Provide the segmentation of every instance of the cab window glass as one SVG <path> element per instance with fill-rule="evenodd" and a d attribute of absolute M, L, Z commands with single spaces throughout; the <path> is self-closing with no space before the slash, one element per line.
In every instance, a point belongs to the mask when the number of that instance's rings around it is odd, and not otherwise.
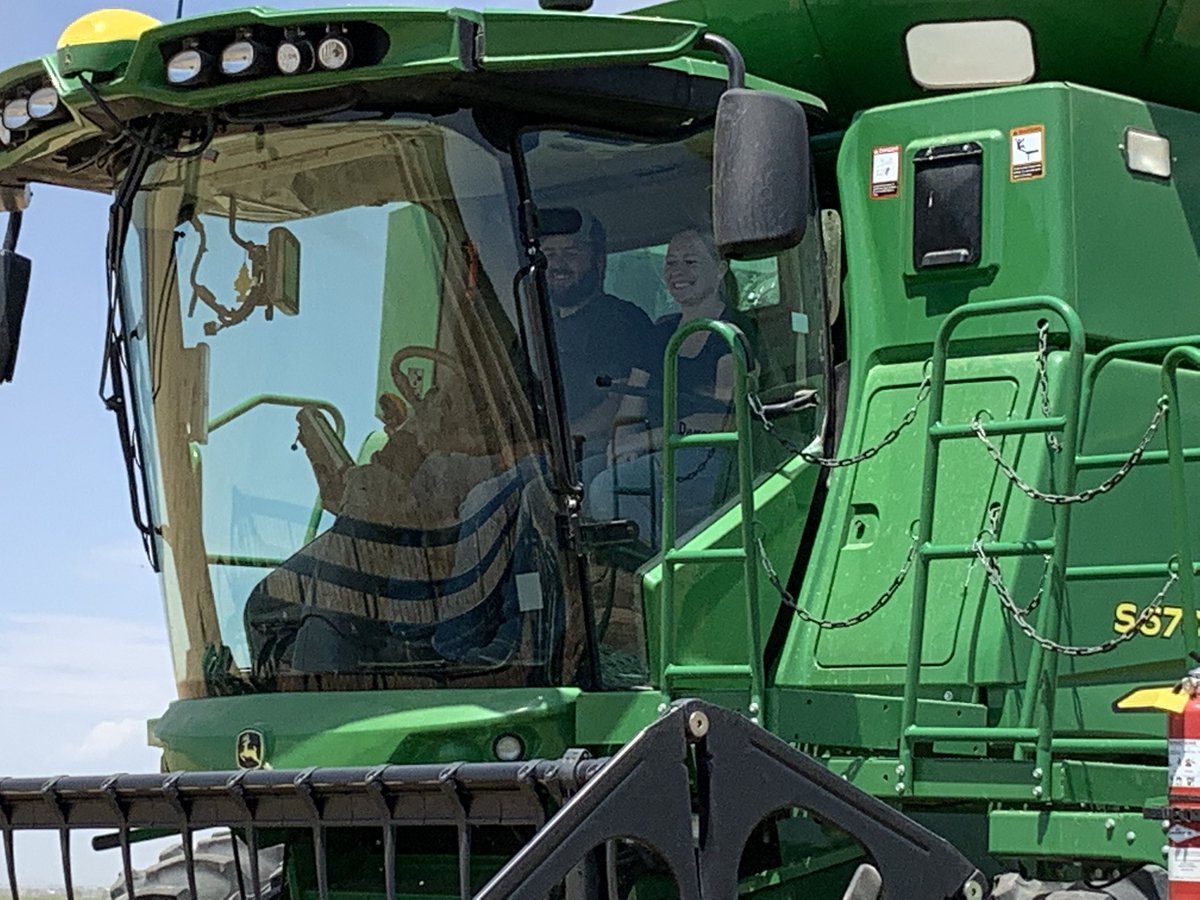
<path fill-rule="evenodd" d="M 558 350 L 567 417 L 586 520 L 603 527 L 604 539 L 588 549 L 604 679 L 614 687 L 647 681 L 640 578 L 658 562 L 662 544 L 663 448 L 667 434 L 732 430 L 734 353 L 721 337 L 707 332 L 693 334 L 681 344 L 677 383 L 678 413 L 670 423 L 664 417 L 664 354 L 674 332 L 695 319 L 719 320 L 737 326 L 761 397 L 769 403 L 802 394 L 810 399 L 804 411 L 780 417 L 775 426 L 794 442 L 807 443 L 817 437 L 823 420 L 825 321 L 819 228 L 811 226 L 802 246 L 770 260 L 735 264 L 721 258 L 713 242 L 711 218 L 711 131 L 702 131 L 670 141 L 650 142 L 549 129 L 524 134 L 525 164 L 539 214 L 541 246 L 546 256 L 545 286 Z M 677 453 L 676 514 L 680 539 L 704 527 L 737 497 L 736 452 L 729 448 L 685 448 Z M 756 476 L 766 476 L 788 458 L 787 451 L 757 428 L 754 438 Z"/>

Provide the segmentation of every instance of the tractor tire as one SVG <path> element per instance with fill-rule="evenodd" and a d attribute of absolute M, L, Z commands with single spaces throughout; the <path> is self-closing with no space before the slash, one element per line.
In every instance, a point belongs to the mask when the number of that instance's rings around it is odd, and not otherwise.
<path fill-rule="evenodd" d="M 194 848 L 195 878 L 198 896 L 195 900 L 253 900 L 254 894 L 249 862 L 249 849 L 240 838 L 233 838 L 228 831 L 196 842 Z M 186 860 L 181 842 L 162 851 L 157 863 L 132 873 L 136 900 L 190 900 Z M 284 845 L 277 845 L 259 850 L 260 897 L 264 900 L 277 900 L 282 894 Z M 125 880 L 122 874 L 109 890 L 111 900 L 124 900 L 127 896 Z M 239 882 L 235 861 L 233 840 L 237 840 L 237 857 L 242 867 L 242 878 Z M 246 897 L 241 896 L 244 883 Z"/>

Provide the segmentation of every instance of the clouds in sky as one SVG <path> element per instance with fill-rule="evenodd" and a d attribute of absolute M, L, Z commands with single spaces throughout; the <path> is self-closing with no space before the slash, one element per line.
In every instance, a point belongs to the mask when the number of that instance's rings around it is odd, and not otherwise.
<path fill-rule="evenodd" d="M 77 614 L 0 613 L 0 685 L 6 686 L 3 703 L 7 734 L 0 746 L 0 770 L 6 774 L 42 775 L 65 770 L 103 772 L 128 769 L 134 760 L 157 770 L 157 756 L 145 747 L 145 720 L 160 715 L 174 695 L 165 626 Z M 146 752 L 134 752 L 137 745 Z"/>

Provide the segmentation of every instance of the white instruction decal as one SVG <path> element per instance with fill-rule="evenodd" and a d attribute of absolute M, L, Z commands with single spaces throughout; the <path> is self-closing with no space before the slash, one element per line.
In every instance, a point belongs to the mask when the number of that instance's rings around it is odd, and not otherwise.
<path fill-rule="evenodd" d="M 872 166 L 870 188 L 870 199 L 879 199 L 896 196 L 899 192 L 900 174 L 901 148 L 898 144 L 874 148 L 872 155 Z"/>
<path fill-rule="evenodd" d="M 1010 133 L 1010 180 L 1014 182 L 1038 179 L 1045 175 L 1045 129 L 1043 125 L 1033 125 L 1013 129 Z"/>
<path fill-rule="evenodd" d="M 1168 743 L 1168 764 L 1169 784 L 1171 788 L 1200 788 L 1200 739 L 1185 739 L 1171 738 Z"/>

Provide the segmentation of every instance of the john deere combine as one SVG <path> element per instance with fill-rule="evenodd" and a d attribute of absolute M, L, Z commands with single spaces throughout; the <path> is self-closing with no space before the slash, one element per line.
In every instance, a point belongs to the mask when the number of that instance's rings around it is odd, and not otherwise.
<path fill-rule="evenodd" d="M 104 400 L 116 415 L 136 524 L 161 575 L 180 698 L 152 727 L 163 774 L 0 780 L 0 831 L 15 899 L 14 835 L 56 829 L 67 859 L 76 829 L 103 829 L 127 897 L 612 897 L 1028 897 L 1074 881 L 1080 891 L 1162 897 L 1167 783 L 1163 717 L 1112 709 L 1133 686 L 1171 681 L 1200 642 L 1194 593 L 1200 318 L 1200 10 L 1182 0 L 808 2 L 683 0 L 629 16 L 354 7 L 302 12 L 244 10 L 162 24 L 109 10 L 73 24 L 54 53 L 0 74 L 0 203 L 10 222 L 0 261 L 0 381 L 12 378 L 30 267 L 16 246 L 31 184 L 47 183 L 112 194 Z M 182 846 L 154 872 L 134 871 L 131 843 L 176 832 Z M 226 874 L 215 877 L 208 828 L 225 828 Z"/>

